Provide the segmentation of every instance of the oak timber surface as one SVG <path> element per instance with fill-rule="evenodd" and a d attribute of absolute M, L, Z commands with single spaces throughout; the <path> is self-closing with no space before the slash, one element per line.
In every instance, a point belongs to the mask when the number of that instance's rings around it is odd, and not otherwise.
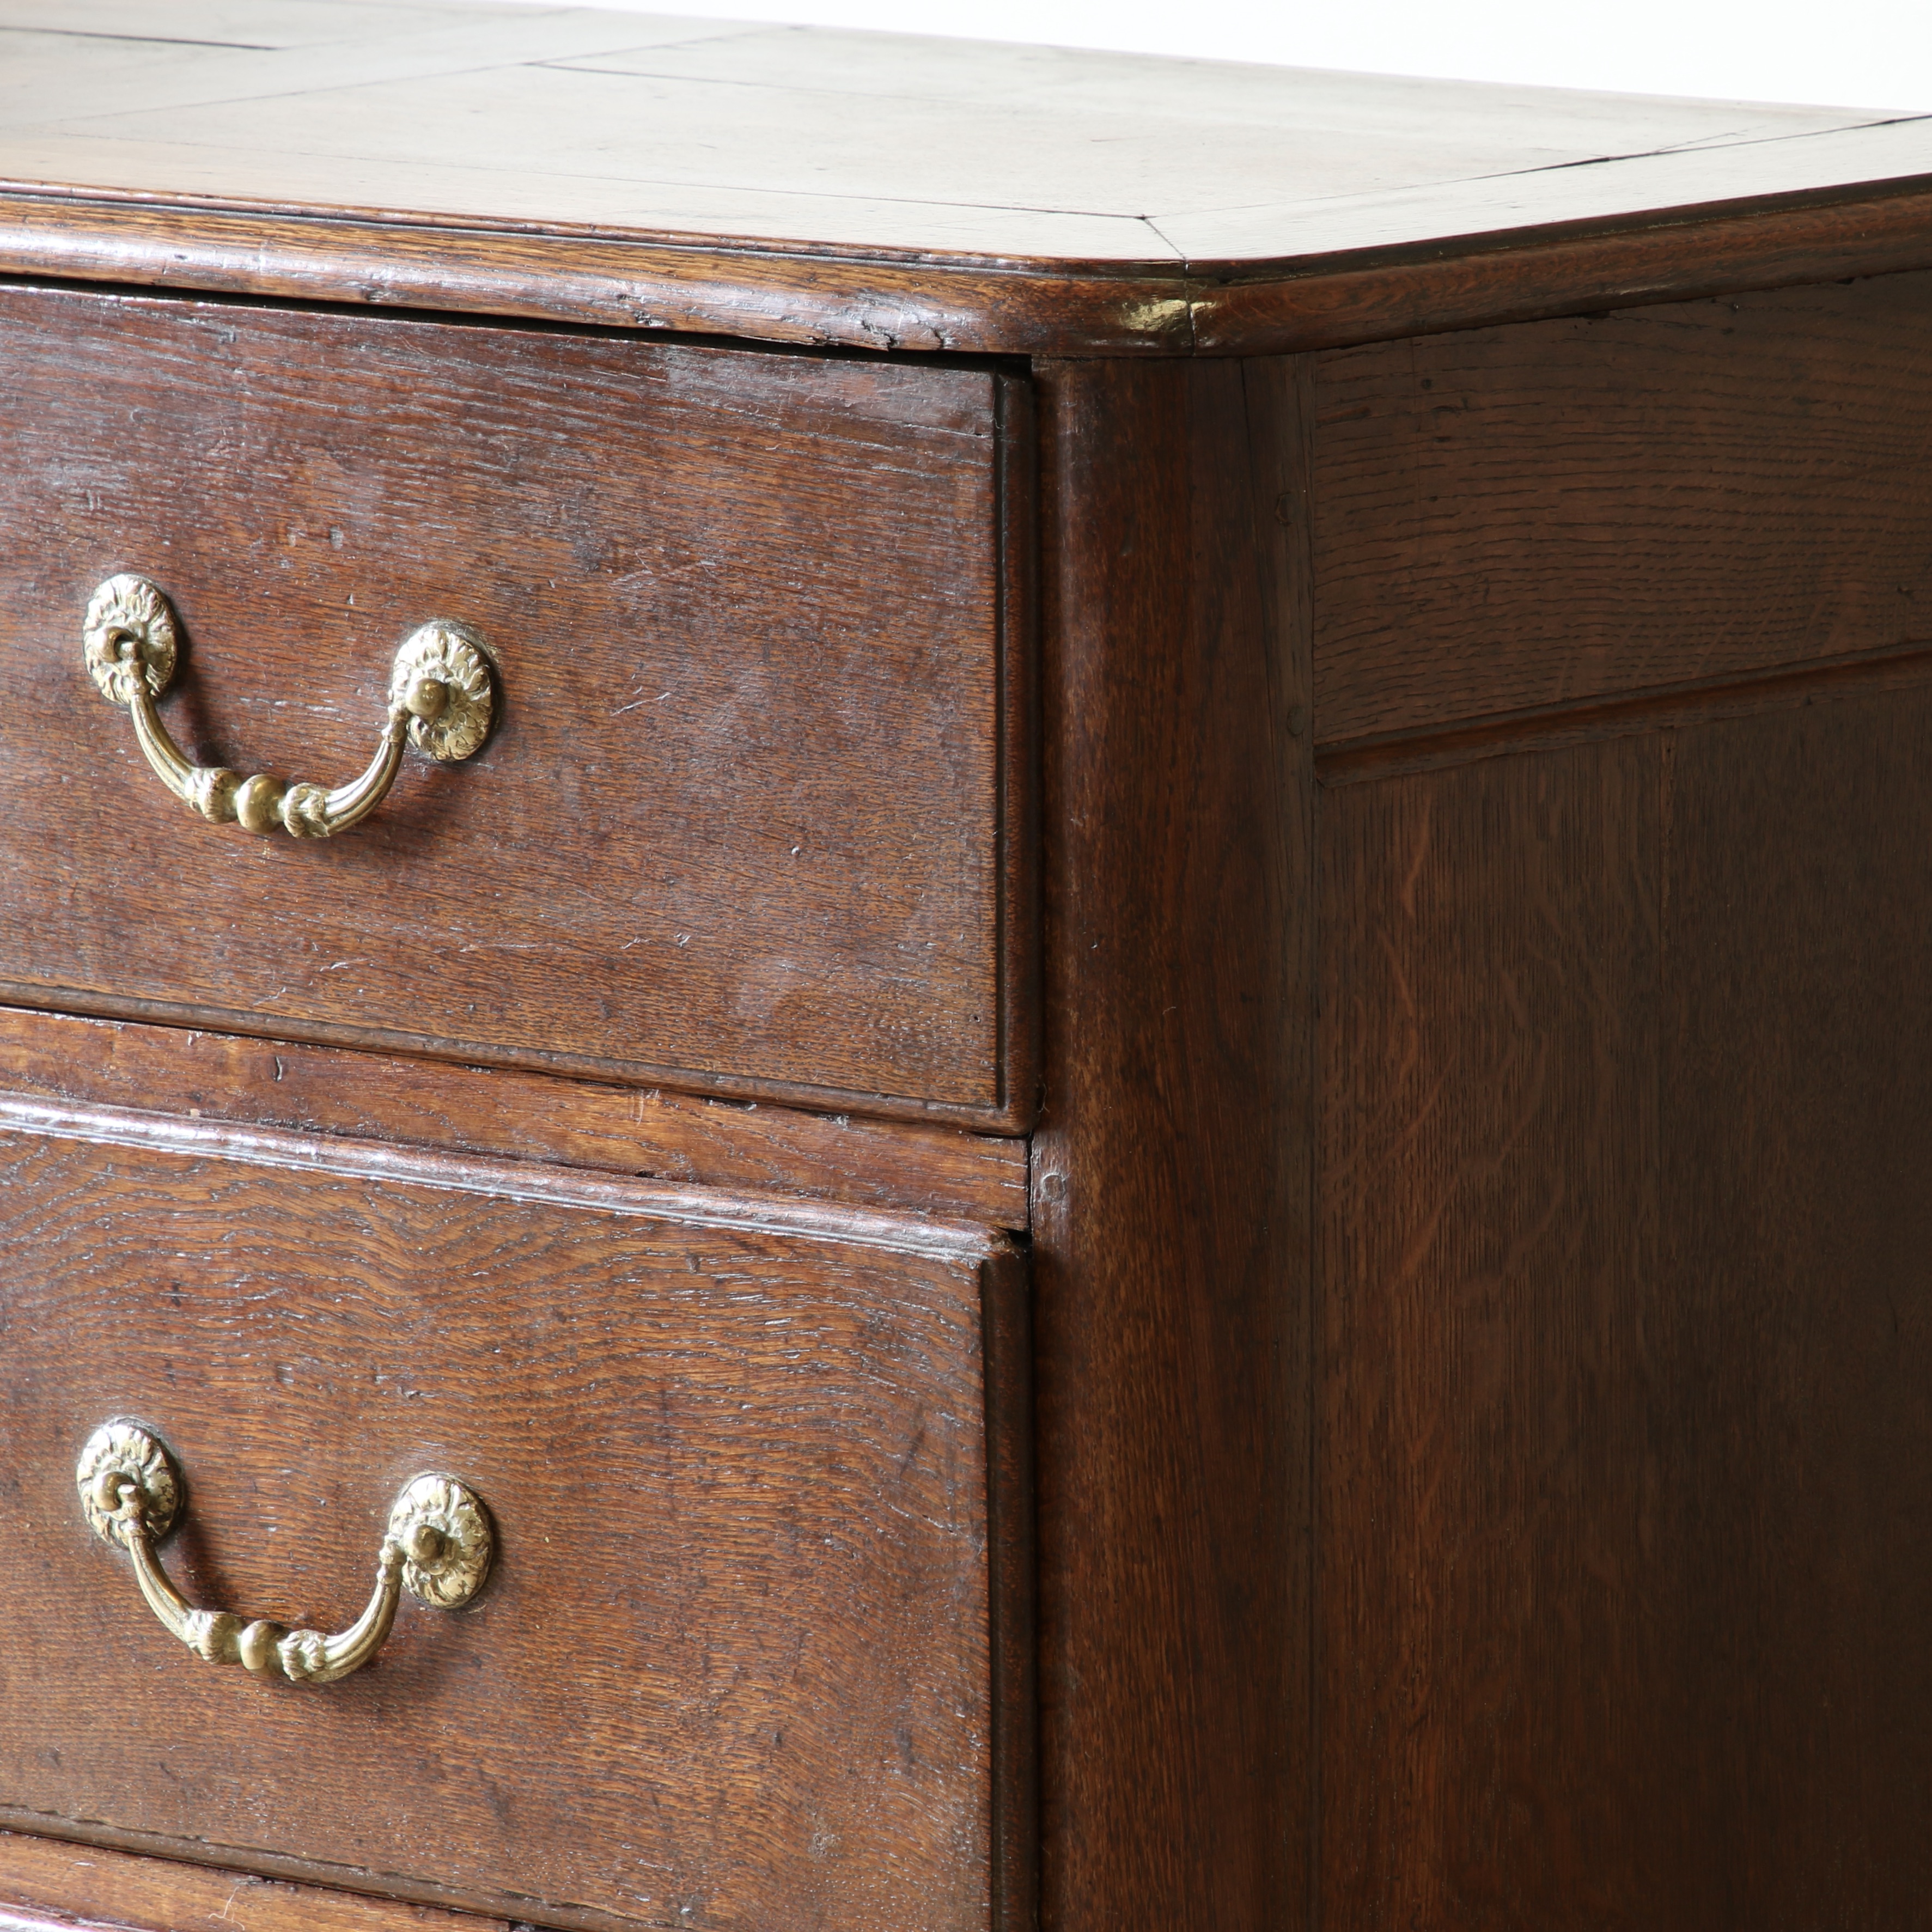
<path fill-rule="evenodd" d="M 80 1119 L 0 1133 L 0 1210 L 13 1271 L 0 1319 L 0 1457 L 16 1500 L 0 1559 L 12 1621 L 0 1663 L 0 1808 L 8 1821 L 176 1846 L 187 1856 L 434 1898 L 551 1923 L 863 1932 L 986 1932 L 994 1846 L 983 1298 L 1012 1294 L 1013 1258 L 998 1238 L 862 1216 L 782 1229 L 722 1226 L 693 1191 L 682 1215 L 626 1208 L 622 1188 L 541 1192 L 548 1174 L 395 1157 L 381 1181 L 344 1166 L 291 1168 L 206 1126 Z M 494 1514 L 499 1558 L 474 1607 L 453 1616 L 407 1605 L 374 1664 L 320 1693 L 209 1668 L 175 1642 L 140 1601 L 126 1561 L 87 1531 L 73 1488 L 74 1456 L 100 1420 L 140 1418 L 178 1456 L 191 1500 L 164 1560 L 193 1600 L 331 1628 L 361 1604 L 391 1499 L 419 1468 L 460 1473 Z"/>
<path fill-rule="evenodd" d="M 1008 944 L 1024 921 L 1006 890 L 998 376 L 988 372 L 424 322 L 13 288 L 0 290 L 0 669 L 21 698 L 0 722 L 8 810 L 0 834 L 0 974 L 14 1002 L 599 1072 L 633 1080 L 973 1117 L 994 1124 L 1006 1112 Z M 262 838 L 205 823 L 166 794 L 82 664 L 80 620 L 94 584 L 126 568 L 154 578 L 172 596 L 191 643 L 161 715 L 202 762 L 340 782 L 370 755 L 396 643 L 432 616 L 473 623 L 502 664 L 502 722 L 487 748 L 461 766 L 407 757 L 394 791 L 366 824 L 325 842 Z"/>
<path fill-rule="evenodd" d="M 105 232 L 28 204 L 5 252 L 96 277 L 153 243 L 152 273 L 168 259 L 135 202 L 352 216 L 370 223 L 363 299 L 384 299 L 380 238 L 431 223 L 496 236 L 548 236 L 524 254 L 560 274 L 591 265 L 584 303 L 628 302 L 646 324 L 858 339 L 839 310 L 866 309 L 875 335 L 926 347 L 1044 346 L 1214 344 L 1220 282 L 1304 276 L 1326 262 L 1422 248 L 1439 254 L 1593 224 L 1640 227 L 1684 212 L 1932 177 L 1932 122 L 1882 112 L 1667 100 L 701 21 L 593 9 L 353 4 L 353 0 L 0 1 L 0 177 L 16 194 L 118 197 L 129 202 Z M 216 226 L 170 229 L 189 245 L 173 272 L 218 286 L 245 272 Z M 446 262 L 443 302 L 470 306 L 538 299 L 472 287 Z M 587 238 L 630 243 L 629 266 L 583 252 Z M 1286 326 L 1294 301 L 1270 320 L 1233 310 L 1233 331 Z M 1853 253 L 1879 245 L 1870 232 L 1838 238 Z M 840 281 L 833 259 L 878 272 Z M 708 250 L 709 266 L 652 250 Z M 1018 274 L 1030 295 L 987 287 Z"/>
<path fill-rule="evenodd" d="M 1042 418 L 1048 440 L 1043 734 L 1048 776 L 1044 979 L 1049 1051 L 1034 1161 L 1043 1924 L 1064 1932 L 1292 1927 L 1307 1888 L 1313 1786 L 1308 1659 L 1309 1328 L 1312 1150 L 1312 760 L 1307 735 L 1309 588 L 1300 532 L 1276 508 L 1305 489 L 1306 380 L 1288 362 L 1066 364 L 1043 372 Z"/>
<path fill-rule="evenodd" d="M 472 1154 L 518 1158 L 692 1185 L 801 1195 L 1024 1229 L 1028 1218 L 1026 1142 L 912 1122 L 887 1123 L 680 1094 L 254 1038 L 0 1007 L 0 1091 L 113 1106 L 166 1109 L 195 1118 L 380 1140 Z"/>
<path fill-rule="evenodd" d="M 1315 358 L 1315 730 L 1324 747 L 1862 658 L 1932 642 L 1932 502 L 1922 483 L 1932 460 L 1932 275 L 1900 274 L 1366 346 Z"/>
<path fill-rule="evenodd" d="M 152 1932 L 511 1932 L 506 1922 L 425 1906 L 378 1900 L 333 1889 L 272 1881 L 159 1858 L 135 1856 L 10 1832 L 0 1832 L 0 1932 L 75 1932 L 76 1926 L 131 1928 Z"/>
<path fill-rule="evenodd" d="M 1322 1924 L 1335 1932 L 1531 1925 L 1552 1932 L 1900 1928 L 1919 1922 L 1932 1870 L 1928 1621 L 1932 1618 L 1932 1330 L 1924 1285 L 1932 1236 L 1932 1028 L 1922 994 L 1924 935 L 1932 911 L 1932 692 L 1798 692 L 1784 706 L 1351 784 L 1321 796 L 1323 1073 L 1319 1608 Z"/>

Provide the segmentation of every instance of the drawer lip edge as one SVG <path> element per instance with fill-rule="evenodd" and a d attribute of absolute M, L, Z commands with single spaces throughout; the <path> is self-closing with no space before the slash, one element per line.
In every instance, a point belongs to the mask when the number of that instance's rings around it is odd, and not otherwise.
<path fill-rule="evenodd" d="M 60 1104 L 120 1107 L 233 1125 L 373 1140 L 480 1159 L 512 1160 L 731 1192 L 772 1195 L 1022 1230 L 1028 1225 L 1029 1143 L 1024 1136 L 980 1135 L 943 1123 L 876 1120 L 854 1113 L 824 1114 L 763 1101 L 737 1102 L 536 1073 L 57 1012 L 0 1004 L 0 1091 Z"/>
<path fill-rule="evenodd" d="M 234 1872 L 239 1876 L 326 1888 L 364 1898 L 430 1906 L 475 1918 L 477 1932 L 512 1932 L 513 1928 L 556 1927 L 568 1932 L 676 1932 L 674 1920 L 628 1918 L 589 1906 L 554 1903 L 521 1894 L 475 1893 L 398 1874 L 197 1839 L 177 1838 L 98 1822 L 0 1805 L 0 1830 Z M 98 1922 L 72 1921 L 76 1932 L 104 1932 Z M 528 1922 L 514 1916 L 512 1908 L 527 1908 L 531 1916 Z"/>
<path fill-rule="evenodd" d="M 943 1124 L 1010 1136 L 1027 1132 L 1037 1110 L 1032 1103 L 954 1102 L 876 1094 L 642 1062 L 444 1039 L 377 1027 L 356 1026 L 150 999 L 63 985 L 0 979 L 0 1006 L 109 1019 L 143 1022 L 254 1039 L 280 1040 L 487 1068 L 496 1067 L 582 1078 L 628 1088 L 657 1088 L 728 1100 L 767 1100 L 819 1113 L 856 1113 L 874 1118 Z"/>
<path fill-rule="evenodd" d="M 975 1222 L 800 1200 L 795 1197 L 625 1179 L 534 1162 L 440 1154 L 378 1141 L 248 1126 L 112 1106 L 71 1105 L 0 1093 L 0 1131 L 225 1160 L 254 1166 L 349 1174 L 394 1184 L 476 1193 L 689 1225 L 772 1233 L 976 1263 L 1024 1252 L 1006 1232 Z"/>

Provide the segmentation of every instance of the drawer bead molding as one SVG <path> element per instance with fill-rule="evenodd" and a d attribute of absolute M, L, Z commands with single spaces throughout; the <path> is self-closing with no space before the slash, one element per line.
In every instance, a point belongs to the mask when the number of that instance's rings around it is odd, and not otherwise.
<path fill-rule="evenodd" d="M 372 1660 L 390 1634 L 403 1590 L 434 1608 L 454 1610 L 470 1600 L 488 1575 L 494 1552 L 494 1532 L 482 1500 L 464 1484 L 442 1474 L 420 1474 L 406 1485 L 393 1507 L 378 1557 L 376 1587 L 365 1608 L 349 1629 L 332 1634 L 190 1606 L 169 1580 L 154 1550 L 182 1514 L 182 1485 L 172 1457 L 154 1436 L 131 1423 L 111 1422 L 95 1430 L 84 1448 L 75 1472 L 83 1510 L 97 1535 L 130 1553 L 141 1593 L 164 1626 L 196 1654 L 213 1664 L 239 1664 L 258 1676 L 319 1685 L 335 1682 Z"/>
<path fill-rule="evenodd" d="M 480 638 L 466 626 L 442 619 L 424 624 L 404 640 L 392 663 L 387 715 L 377 752 L 365 770 L 344 785 L 331 789 L 308 781 L 286 782 L 192 764 L 177 747 L 160 721 L 154 704 L 172 680 L 180 650 L 178 622 L 166 594 L 145 577 L 122 573 L 104 581 L 94 592 L 84 620 L 82 638 L 86 665 L 104 698 L 130 710 L 139 743 L 148 763 L 170 791 L 212 822 L 236 821 L 253 832 L 270 832 L 278 826 L 296 837 L 328 837 L 361 823 L 386 797 L 400 767 L 404 740 L 439 762 L 459 762 L 478 750 L 488 736 L 495 706 L 492 661 Z"/>

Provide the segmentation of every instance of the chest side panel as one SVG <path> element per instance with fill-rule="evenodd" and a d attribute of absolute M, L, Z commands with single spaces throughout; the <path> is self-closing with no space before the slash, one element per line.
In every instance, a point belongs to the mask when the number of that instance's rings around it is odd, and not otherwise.
<path fill-rule="evenodd" d="M 1932 1329 L 1924 1294 L 1932 1052 L 1922 987 L 1932 879 L 1932 686 L 1760 695 L 1759 708 L 1330 786 L 1322 795 L 1319 1611 L 1324 1924 L 1348 1932 L 1390 1924 L 1800 1928 L 1909 1923 L 1931 1875 L 1921 1799 L 1932 1777 L 1925 1630 L 1932 1603 Z"/>
<path fill-rule="evenodd" d="M 1932 276 L 1911 274 L 1378 344 L 1318 358 L 1312 512 L 1316 734 L 1327 746 L 1918 650 L 1932 642 L 1932 497 L 1922 486 L 1932 456 Z"/>

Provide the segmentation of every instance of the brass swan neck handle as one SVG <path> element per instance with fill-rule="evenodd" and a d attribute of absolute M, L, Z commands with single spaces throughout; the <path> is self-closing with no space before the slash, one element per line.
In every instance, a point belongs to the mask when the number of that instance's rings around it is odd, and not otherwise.
<path fill-rule="evenodd" d="M 172 1457 L 155 1437 L 130 1423 L 110 1423 L 96 1430 L 82 1450 L 75 1475 L 84 1511 L 98 1535 L 129 1552 L 142 1594 L 161 1623 L 186 1646 L 210 1663 L 241 1664 L 257 1676 L 321 1685 L 334 1682 L 370 1662 L 389 1635 L 403 1589 L 435 1608 L 454 1609 L 470 1600 L 488 1574 L 494 1552 L 494 1532 L 480 1498 L 456 1479 L 437 1474 L 418 1474 L 404 1489 L 393 1507 L 377 1558 L 375 1588 L 361 1615 L 345 1630 L 332 1634 L 193 1606 L 182 1597 L 162 1568 L 154 1547 L 174 1525 L 180 1510 L 181 1485 Z"/>
<path fill-rule="evenodd" d="M 154 703 L 172 680 L 180 650 L 178 622 L 166 594 L 146 578 L 125 573 L 107 579 L 92 593 L 82 627 L 84 662 L 103 696 L 130 710 L 142 752 L 168 790 L 212 822 L 235 821 L 258 833 L 281 827 L 297 837 L 327 837 L 360 824 L 387 795 L 400 766 L 405 740 L 440 762 L 460 761 L 479 748 L 488 735 L 495 706 L 492 661 L 480 638 L 466 626 L 443 620 L 424 624 L 405 640 L 393 661 L 386 716 L 376 754 L 362 773 L 332 790 L 308 781 L 285 782 L 262 775 L 243 777 L 224 767 L 196 766 L 181 752 L 161 722 Z"/>

